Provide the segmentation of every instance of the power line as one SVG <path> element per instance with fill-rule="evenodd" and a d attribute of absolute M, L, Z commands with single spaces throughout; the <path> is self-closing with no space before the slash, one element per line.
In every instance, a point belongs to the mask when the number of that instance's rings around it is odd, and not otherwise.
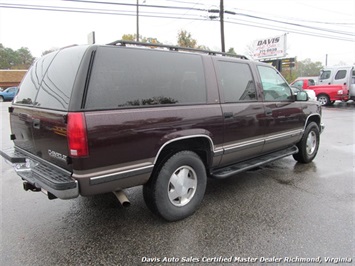
<path fill-rule="evenodd" d="M 61 0 L 59 1 L 70 2 L 86 3 L 93 4 L 97 4 L 114 5 L 127 6 L 131 6 L 135 7 L 138 5 L 136 4 L 125 3 L 111 2 L 96 1 L 88 0 Z M 196 8 L 187 7 L 175 6 L 171 6 L 153 5 L 146 4 L 142 5 L 138 4 L 139 6 L 146 7 L 154 8 L 173 9 L 188 10 L 203 11 L 207 11 L 206 9 Z"/>
<path fill-rule="evenodd" d="M 0 3 L 0 7 L 7 8 L 23 9 L 45 11 L 70 12 L 92 14 L 111 15 L 132 16 L 136 16 L 135 11 L 119 10 L 95 9 L 84 8 L 66 7 L 52 6 L 34 5 L 12 4 Z M 348 41 L 354 41 L 354 39 L 338 36 L 320 33 L 316 33 L 286 28 L 281 28 L 278 26 L 258 24 L 254 22 L 246 21 L 243 23 L 233 18 L 232 21 L 226 21 L 227 23 L 244 25 L 247 26 L 277 30 L 284 30 L 290 32 L 312 36 L 319 37 Z M 186 16 L 187 12 L 184 14 L 153 12 L 145 11 L 141 13 L 141 17 L 162 18 L 166 19 L 193 20 L 204 21 L 208 18 L 195 14 Z M 241 13 L 229 12 L 236 15 L 248 17 L 252 19 L 264 20 L 270 22 L 294 26 L 302 27 L 306 29 L 329 33 L 329 29 L 325 29 L 316 27 L 311 27 L 304 25 L 275 20 Z M 61 1 L 100 3 L 104 3 L 104 2 L 94 1 L 72 0 L 63 0 Z M 347 32 L 332 31 L 334 33 L 340 35 L 355 36 L 355 35 Z M 114 3 L 118 5 L 124 5 L 137 6 L 135 4 Z M 190 10 L 208 11 L 205 9 L 200 9 L 188 8 Z M 169 6 L 171 7 L 166 6 L 163 8 L 169 8 L 173 9 L 176 7 Z M 108 4 L 113 2 L 105 2 Z M 142 7 L 146 7 L 146 5 L 142 5 Z M 183 7 L 186 11 L 187 8 Z"/>

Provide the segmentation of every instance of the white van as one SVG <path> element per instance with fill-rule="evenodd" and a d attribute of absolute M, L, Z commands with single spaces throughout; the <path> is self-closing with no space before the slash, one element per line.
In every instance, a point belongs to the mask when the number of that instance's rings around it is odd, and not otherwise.
<path fill-rule="evenodd" d="M 331 85 L 335 84 L 346 85 L 348 89 L 349 93 L 349 99 L 355 100 L 355 66 L 336 66 L 334 67 L 329 67 L 322 69 L 320 75 L 319 80 L 319 84 L 322 85 Z"/>

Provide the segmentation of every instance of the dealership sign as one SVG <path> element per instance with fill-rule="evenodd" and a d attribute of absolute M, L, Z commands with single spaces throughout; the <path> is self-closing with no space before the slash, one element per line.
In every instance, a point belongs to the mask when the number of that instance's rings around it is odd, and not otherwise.
<path fill-rule="evenodd" d="M 255 40 L 253 43 L 253 58 L 256 59 L 277 58 L 286 56 L 286 34 L 283 35 L 269 38 Z"/>

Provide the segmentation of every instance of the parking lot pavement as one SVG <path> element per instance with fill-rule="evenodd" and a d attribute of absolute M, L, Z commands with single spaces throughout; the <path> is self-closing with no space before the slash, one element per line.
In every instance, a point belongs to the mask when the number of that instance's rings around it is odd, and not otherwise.
<path fill-rule="evenodd" d="M 263 262 L 291 264 L 297 265 L 308 262 L 319 262 L 335 264 L 340 261 L 347 264 L 355 263 L 355 236 L 354 232 L 355 204 L 355 168 L 355 104 L 340 104 L 323 108 L 323 120 L 326 126 L 325 130 L 321 137 L 321 145 L 315 161 L 306 165 L 298 164 L 290 157 L 247 172 L 225 180 L 209 180 L 205 197 L 201 207 L 194 215 L 182 221 L 171 223 L 167 223 L 151 214 L 144 204 L 141 187 L 129 189 L 127 193 L 131 201 L 131 208 L 124 208 L 119 206 L 115 197 L 111 194 L 88 198 L 81 197 L 71 200 L 49 200 L 41 193 L 25 192 L 22 188 L 22 182 L 10 167 L 1 160 L 1 202 L 1 245 L 0 249 L 1 265 L 176 265 L 184 264 L 205 265 L 235 265 L 242 262 L 255 265 Z M 9 103 L 1 103 L 1 148 L 10 146 L 7 108 Z"/>

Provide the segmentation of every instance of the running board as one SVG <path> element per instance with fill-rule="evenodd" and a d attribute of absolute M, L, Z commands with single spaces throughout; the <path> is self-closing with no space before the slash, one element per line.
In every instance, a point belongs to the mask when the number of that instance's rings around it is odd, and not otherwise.
<path fill-rule="evenodd" d="M 279 159 L 285 157 L 298 153 L 299 149 L 295 146 L 292 146 L 292 147 L 279 151 L 271 153 L 255 158 L 232 165 L 229 166 L 224 168 L 218 169 L 212 172 L 211 177 L 219 179 L 223 179 L 244 171 L 266 164 Z"/>

